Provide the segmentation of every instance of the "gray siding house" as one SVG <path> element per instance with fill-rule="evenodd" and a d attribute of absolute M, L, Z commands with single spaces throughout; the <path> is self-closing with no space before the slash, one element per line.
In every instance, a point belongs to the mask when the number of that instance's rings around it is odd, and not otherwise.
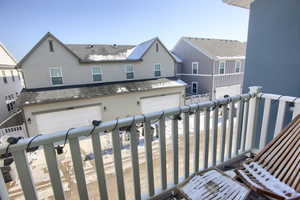
<path fill-rule="evenodd" d="M 109 45 L 87 44 L 65 44 L 48 32 L 16 66 L 23 71 L 25 86 L 17 102 L 24 112 L 27 130 L 30 136 L 42 133 L 50 133 L 75 127 L 90 125 L 94 119 L 106 121 L 138 114 L 158 111 L 183 105 L 186 84 L 176 78 L 176 70 L 179 60 L 169 52 L 159 39 L 155 38 L 136 45 L 119 45 L 115 44 Z"/>
<path fill-rule="evenodd" d="M 246 92 L 249 86 L 257 85 L 263 87 L 263 90 L 269 93 L 300 97 L 300 80 L 299 76 L 300 72 L 300 28 L 299 24 L 300 16 L 300 0 L 223 0 L 225 3 L 243 8 L 249 9 L 250 13 L 249 18 L 248 43 L 247 47 L 246 64 L 245 77 L 243 91 Z M 272 137 L 272 128 L 270 128 L 275 126 L 276 117 L 276 109 L 273 109 L 270 114 L 269 128 L 269 139 Z M 287 123 L 289 118 L 291 118 L 291 112 L 287 112 L 285 116 L 285 124 Z M 278 104 L 275 100 L 271 107 L 277 108 Z M 293 110 L 293 104 L 290 104 L 290 109 L 287 110 Z M 259 118 L 261 119 L 263 114 L 261 110 Z"/>
<path fill-rule="evenodd" d="M 235 40 L 230 40 L 212 39 L 202 38 L 182 37 L 177 43 L 173 49 L 172 52 L 182 60 L 181 68 L 178 69 L 177 76 L 179 77 L 188 84 L 187 91 L 187 95 L 195 95 L 208 93 L 212 99 L 223 97 L 225 95 L 233 96 L 241 93 L 241 90 L 243 82 L 244 71 L 245 49 L 246 44 Z"/>
<path fill-rule="evenodd" d="M 15 112 L 15 102 L 22 89 L 22 78 L 20 74 L 15 68 L 16 64 L 16 60 L 14 58 L 4 46 L 0 42 L 0 124 L 11 115 Z"/>

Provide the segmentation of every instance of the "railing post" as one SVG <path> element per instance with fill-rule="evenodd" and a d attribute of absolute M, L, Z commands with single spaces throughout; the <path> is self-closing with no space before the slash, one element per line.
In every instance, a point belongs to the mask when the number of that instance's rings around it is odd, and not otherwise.
<path fill-rule="evenodd" d="M 293 119 L 298 115 L 300 114 L 300 99 L 296 99 L 294 103 L 293 117 L 292 115 Z"/>
<path fill-rule="evenodd" d="M 249 100 L 249 110 L 247 127 L 246 142 L 246 150 L 248 150 L 254 147 L 255 145 L 255 141 L 256 137 L 258 112 L 259 98 L 257 95 L 257 94 L 262 92 L 262 87 L 258 86 L 251 86 L 253 87 L 249 87 L 249 93 L 253 94 L 255 96 Z"/>

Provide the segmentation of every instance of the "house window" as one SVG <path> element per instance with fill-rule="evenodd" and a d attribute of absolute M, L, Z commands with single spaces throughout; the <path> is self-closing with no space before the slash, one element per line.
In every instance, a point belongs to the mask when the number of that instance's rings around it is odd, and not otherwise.
<path fill-rule="evenodd" d="M 157 42 L 156 45 L 156 52 L 159 52 L 159 47 Z"/>
<path fill-rule="evenodd" d="M 59 67 L 53 67 L 55 68 L 50 68 L 50 76 L 52 85 L 61 85 L 63 84 L 62 69 Z"/>
<path fill-rule="evenodd" d="M 131 63 L 130 65 L 126 65 L 126 78 L 129 79 L 134 79 L 134 75 L 133 66 Z"/>
<path fill-rule="evenodd" d="M 11 71 L 12 81 L 15 82 L 15 79 L 13 71 Z"/>
<path fill-rule="evenodd" d="M 241 71 L 241 61 L 236 61 L 235 64 L 235 72 L 238 73 Z"/>
<path fill-rule="evenodd" d="M 225 62 L 220 62 L 219 65 L 219 74 L 225 74 Z"/>
<path fill-rule="evenodd" d="M 92 70 L 93 81 L 97 82 L 102 81 L 102 71 L 100 67 L 93 67 Z"/>
<path fill-rule="evenodd" d="M 21 80 L 21 77 L 20 72 L 17 72 L 18 76 L 18 79 Z"/>
<path fill-rule="evenodd" d="M 198 74 L 198 62 L 192 62 L 192 74 Z"/>
<path fill-rule="evenodd" d="M 51 40 L 47 41 L 49 42 L 49 50 L 50 52 L 54 52 L 53 43 L 53 41 Z"/>
<path fill-rule="evenodd" d="M 7 78 L 5 72 L 6 71 L 2 71 L 3 82 L 6 84 L 8 83 Z"/>
<path fill-rule="evenodd" d="M 161 65 L 159 64 L 155 64 L 155 73 L 154 71 L 155 77 L 157 77 L 161 76 Z"/>
<path fill-rule="evenodd" d="M 192 94 L 197 94 L 198 90 L 198 83 L 196 82 L 192 82 Z"/>

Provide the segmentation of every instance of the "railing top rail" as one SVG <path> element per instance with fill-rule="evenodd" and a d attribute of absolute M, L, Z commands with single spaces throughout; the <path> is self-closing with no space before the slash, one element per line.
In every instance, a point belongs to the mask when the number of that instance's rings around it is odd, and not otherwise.
<path fill-rule="evenodd" d="M 296 102 L 300 101 L 300 98 L 298 97 L 287 96 L 279 95 L 268 93 L 260 93 L 259 92 L 258 97 L 266 99 L 277 100 L 279 100 L 293 103 Z"/>
<path fill-rule="evenodd" d="M 117 120 L 101 122 L 99 126 L 95 127 L 94 132 L 95 131 L 102 132 L 108 130 L 115 129 L 116 125 L 120 128 L 130 126 L 134 120 L 135 123 L 141 123 L 146 121 L 158 119 L 162 115 L 162 111 L 165 116 L 170 116 L 190 111 L 195 111 L 199 109 L 205 109 L 213 106 L 227 103 L 232 102 L 237 102 L 241 100 L 247 100 L 257 95 L 256 93 L 249 93 L 227 98 L 218 99 L 214 101 L 208 101 L 190 105 L 188 106 L 177 107 L 158 112 L 149 113 L 141 115 L 137 115 L 133 117 L 122 118 Z M 32 141 L 31 142 L 32 138 L 26 138 L 21 140 L 16 144 L 9 146 L 9 152 L 14 152 L 26 149 L 31 140 L 30 147 L 33 147 L 64 141 L 67 131 L 59 131 L 54 133 L 50 134 L 41 135 Z M 92 126 L 85 126 L 70 130 L 69 133 L 68 138 L 73 138 L 85 136 L 89 136 L 90 132 L 94 127 Z M 0 154 L 6 153 L 6 147 L 0 147 Z"/>

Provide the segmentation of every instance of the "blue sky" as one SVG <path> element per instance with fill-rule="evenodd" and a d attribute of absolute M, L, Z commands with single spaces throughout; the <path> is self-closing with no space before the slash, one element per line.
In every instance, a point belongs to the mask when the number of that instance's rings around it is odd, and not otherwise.
<path fill-rule="evenodd" d="M 84 0 L 0 0 L 0 40 L 19 61 L 36 43 L 46 32 L 50 31 L 64 43 L 113 44 L 136 44 L 148 39 L 158 36 L 167 47 L 171 49 L 181 36 L 206 37 L 212 38 L 235 39 L 243 41 L 247 39 L 248 20 L 249 12 L 248 10 L 226 5 L 220 0 Z"/>

